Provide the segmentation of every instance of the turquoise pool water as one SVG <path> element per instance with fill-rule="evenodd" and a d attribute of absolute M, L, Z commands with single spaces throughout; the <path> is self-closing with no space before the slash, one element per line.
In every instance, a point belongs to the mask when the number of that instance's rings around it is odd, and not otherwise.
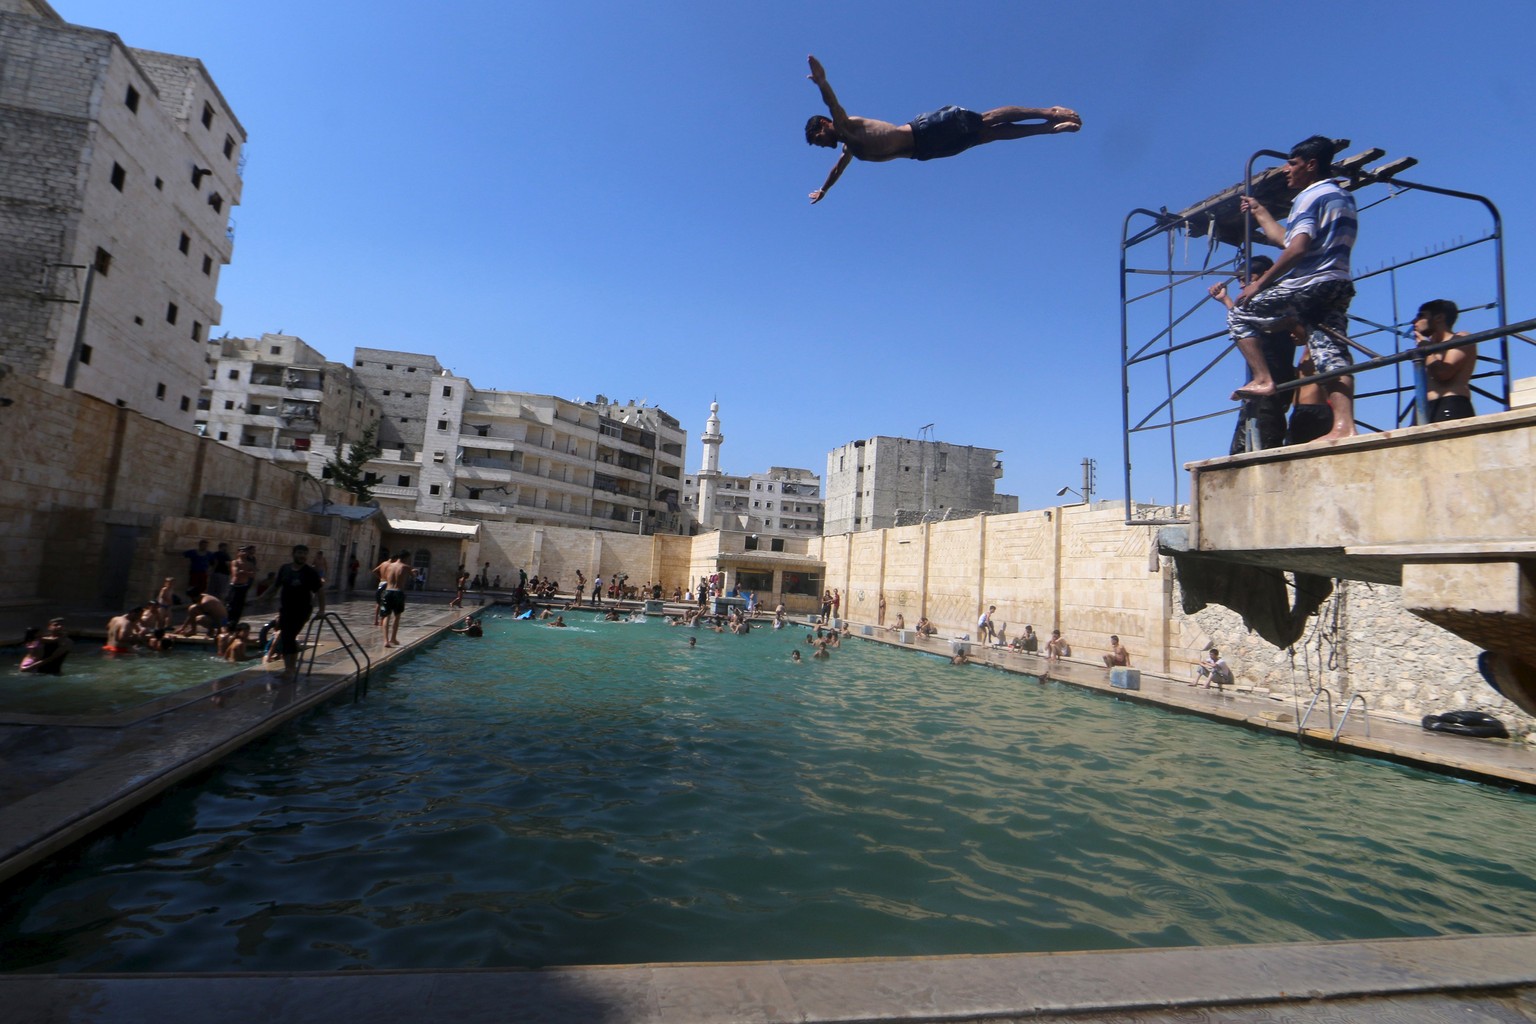
<path fill-rule="evenodd" d="M 789 663 L 804 630 L 738 636 L 576 618 L 573 630 L 488 619 L 485 640 L 449 637 L 374 683 L 366 702 L 336 705 L 237 755 L 197 786 L 168 795 L 130 827 L 7 894 L 0 908 L 0 964 L 9 970 L 178 971 L 421 968 L 1090 949 L 1524 930 L 1536 916 L 1530 798 L 1370 761 L 1305 750 L 1288 741 L 1012 675 L 854 641 L 826 662 Z"/>
<path fill-rule="evenodd" d="M 101 715 L 123 710 L 212 679 L 217 679 L 257 664 L 230 665 L 213 656 L 210 647 L 189 644 L 164 655 L 145 653 L 116 657 L 102 653 L 99 640 L 77 639 L 59 677 L 20 672 L 21 648 L 0 651 L 0 715 L 7 713 L 72 716 Z"/>

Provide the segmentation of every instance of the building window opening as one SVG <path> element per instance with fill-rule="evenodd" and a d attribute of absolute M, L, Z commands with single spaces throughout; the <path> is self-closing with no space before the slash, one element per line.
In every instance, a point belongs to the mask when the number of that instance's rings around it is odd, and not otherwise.
<path fill-rule="evenodd" d="M 132 112 L 137 113 L 140 99 L 140 94 L 134 86 L 130 85 L 127 88 L 124 103 Z"/>
<path fill-rule="evenodd" d="M 111 173 L 110 178 L 111 183 L 115 189 L 121 192 L 124 188 L 126 177 L 126 170 L 119 164 L 114 162 Z"/>

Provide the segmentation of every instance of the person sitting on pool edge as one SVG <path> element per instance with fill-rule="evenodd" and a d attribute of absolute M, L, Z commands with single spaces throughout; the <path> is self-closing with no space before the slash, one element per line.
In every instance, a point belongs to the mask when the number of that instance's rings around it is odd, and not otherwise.
<path fill-rule="evenodd" d="M 1125 647 L 1121 644 L 1120 639 L 1117 635 L 1110 635 L 1110 652 L 1102 656 L 1105 668 L 1124 667 L 1129 667 L 1129 654 Z"/>

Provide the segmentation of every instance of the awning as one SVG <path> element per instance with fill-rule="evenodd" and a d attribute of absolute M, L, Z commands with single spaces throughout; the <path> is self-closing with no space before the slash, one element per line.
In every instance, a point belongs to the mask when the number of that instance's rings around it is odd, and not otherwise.
<path fill-rule="evenodd" d="M 478 538 L 479 524 L 458 524 L 386 518 L 388 530 L 393 533 L 407 535 L 437 537 L 445 539 L 454 539 L 465 540 Z"/>

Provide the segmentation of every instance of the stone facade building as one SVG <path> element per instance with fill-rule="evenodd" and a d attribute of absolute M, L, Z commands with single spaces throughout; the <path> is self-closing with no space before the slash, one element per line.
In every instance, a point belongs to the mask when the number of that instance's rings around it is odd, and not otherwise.
<path fill-rule="evenodd" d="M 246 134 L 199 60 L 132 48 L 110 32 L 69 24 L 43 0 L 0 0 L 0 267 L 0 346 L 11 371 L 30 374 L 190 431 L 205 373 L 204 352 L 209 327 L 223 316 L 216 295 L 218 271 L 231 257 L 230 211 L 241 195 L 240 157 Z"/>
<path fill-rule="evenodd" d="M 879 436 L 851 442 L 828 453 L 825 480 L 825 534 L 829 536 L 887 528 L 898 524 L 897 511 L 948 515 L 956 510 L 973 510 L 970 514 L 997 509 L 995 483 L 1004 473 L 999 450 L 887 436 Z"/>
<path fill-rule="evenodd" d="M 198 402 L 198 433 L 272 460 L 306 468 L 314 435 L 355 440 L 380 419 L 380 406 L 349 365 L 328 361 L 323 355 L 295 336 L 267 333 L 256 339 L 226 337 L 209 341 L 209 373 Z"/>

